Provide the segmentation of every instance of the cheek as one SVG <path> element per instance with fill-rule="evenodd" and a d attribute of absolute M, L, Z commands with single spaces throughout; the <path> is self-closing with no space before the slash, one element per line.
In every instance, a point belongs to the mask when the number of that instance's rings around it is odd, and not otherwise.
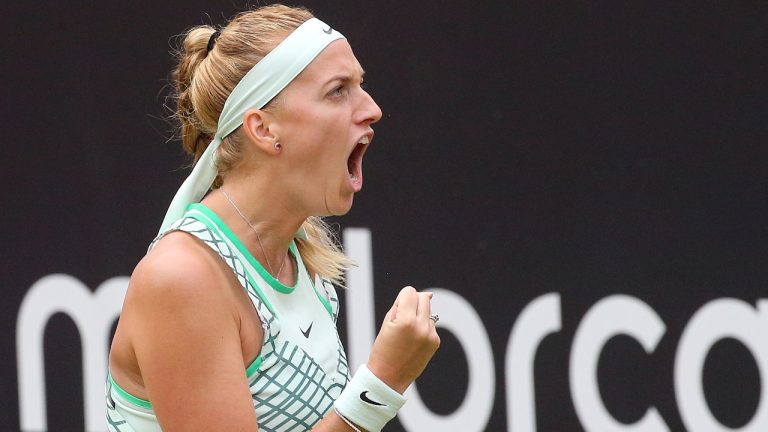
<path fill-rule="evenodd" d="M 313 131 L 307 143 L 311 150 L 313 160 L 317 163 L 321 161 L 326 164 L 332 164 L 335 168 L 342 162 L 344 162 L 347 146 L 346 142 L 348 139 L 345 134 L 345 130 L 341 124 L 335 119 L 323 118 L 325 119 L 318 119 L 314 124 Z"/>
<path fill-rule="evenodd" d="M 295 172 L 302 172 L 300 182 L 307 182 L 321 188 L 328 189 L 339 189 L 337 178 L 342 178 L 346 171 L 349 124 L 344 122 L 345 116 L 341 113 L 325 106 L 317 110 L 311 110 L 304 107 L 291 111 L 291 122 L 285 125 L 287 131 L 294 132 L 286 135 L 286 140 L 290 141 L 295 150 L 292 155 Z"/>

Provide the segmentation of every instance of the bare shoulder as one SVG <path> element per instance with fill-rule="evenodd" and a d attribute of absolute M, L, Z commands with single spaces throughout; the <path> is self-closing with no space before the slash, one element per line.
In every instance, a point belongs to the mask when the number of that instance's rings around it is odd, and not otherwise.
<path fill-rule="evenodd" d="M 167 301 L 187 303 L 196 301 L 211 296 L 211 300 L 222 299 L 222 285 L 228 283 L 223 262 L 205 244 L 185 233 L 179 232 L 169 234 L 158 243 L 139 263 L 132 274 L 126 303 L 133 301 L 148 302 Z"/>
<path fill-rule="evenodd" d="M 223 262 L 204 243 L 185 233 L 172 233 L 160 241 L 139 263 L 132 274 L 110 354 L 110 367 L 114 377 L 127 389 L 133 390 L 133 394 L 145 395 L 141 353 L 165 351 L 164 341 L 175 340 L 193 334 L 203 339 L 215 337 L 206 332 L 223 331 L 238 334 L 237 311 L 227 293 L 233 292 L 227 287 L 229 283 Z M 174 358 L 169 354 L 163 361 Z"/>
<path fill-rule="evenodd" d="M 160 325 L 167 329 L 176 326 L 180 330 L 203 327 L 209 328 L 220 327 L 224 321 L 228 327 L 238 320 L 238 311 L 233 296 L 231 272 L 221 259 L 203 243 L 188 234 L 179 232 L 170 234 L 159 242 L 137 265 L 131 277 L 121 316 L 121 322 L 134 344 L 141 338 L 153 337 Z"/>

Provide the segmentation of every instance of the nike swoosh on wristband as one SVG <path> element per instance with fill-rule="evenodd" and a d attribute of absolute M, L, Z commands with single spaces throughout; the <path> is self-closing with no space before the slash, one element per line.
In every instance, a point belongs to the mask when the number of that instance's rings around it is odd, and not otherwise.
<path fill-rule="evenodd" d="M 369 404 L 379 406 L 386 406 L 386 405 L 375 401 L 368 398 L 366 394 L 368 393 L 368 391 L 364 391 L 360 393 L 360 399 Z"/>
<path fill-rule="evenodd" d="M 308 339 L 313 325 L 313 321 L 309 326 L 306 331 L 302 330 L 300 326 L 300 330 L 301 332 L 304 336 L 304 337 Z"/>
<path fill-rule="evenodd" d="M 323 29 L 323 33 L 324 31 L 325 33 L 330 35 L 332 33 L 332 29 L 329 25 L 328 29 Z"/>

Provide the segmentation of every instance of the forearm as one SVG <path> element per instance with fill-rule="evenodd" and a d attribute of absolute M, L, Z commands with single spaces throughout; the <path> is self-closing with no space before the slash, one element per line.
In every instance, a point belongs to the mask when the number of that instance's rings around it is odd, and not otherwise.
<path fill-rule="evenodd" d="M 353 423 L 351 423 L 355 426 L 351 426 L 341 418 L 334 408 L 318 423 L 312 429 L 313 432 L 347 432 L 356 431 L 367 432 L 365 429 Z"/>

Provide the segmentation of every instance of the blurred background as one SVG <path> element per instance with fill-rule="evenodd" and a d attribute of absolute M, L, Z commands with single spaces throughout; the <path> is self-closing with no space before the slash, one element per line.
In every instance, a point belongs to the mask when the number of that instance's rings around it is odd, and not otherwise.
<path fill-rule="evenodd" d="M 654 431 L 768 430 L 768 183 L 765 171 L 768 160 L 768 2 L 739 2 L 436 2 L 305 1 L 300 3 L 347 36 L 367 74 L 368 89 L 385 113 L 364 163 L 365 185 L 349 215 L 334 220 L 347 243 L 357 241 L 360 277 L 351 280 L 346 305 L 366 305 L 357 293 L 372 293 L 375 302 L 364 325 L 376 327 L 402 285 L 438 289 L 442 347 L 413 390 L 407 409 L 385 430 L 538 431 L 620 431 L 634 427 Z M 168 0 L 163 2 L 13 2 L 0 15 L 2 121 L 6 131 L 0 163 L 3 187 L 1 284 L 0 430 L 102 430 L 101 377 L 103 360 L 126 279 L 156 233 L 170 199 L 187 173 L 187 162 L 164 109 L 175 36 L 197 23 L 221 25 L 235 13 L 260 3 Z M 345 314 L 338 327 L 351 352 L 366 350 L 350 338 L 354 327 Z"/>

